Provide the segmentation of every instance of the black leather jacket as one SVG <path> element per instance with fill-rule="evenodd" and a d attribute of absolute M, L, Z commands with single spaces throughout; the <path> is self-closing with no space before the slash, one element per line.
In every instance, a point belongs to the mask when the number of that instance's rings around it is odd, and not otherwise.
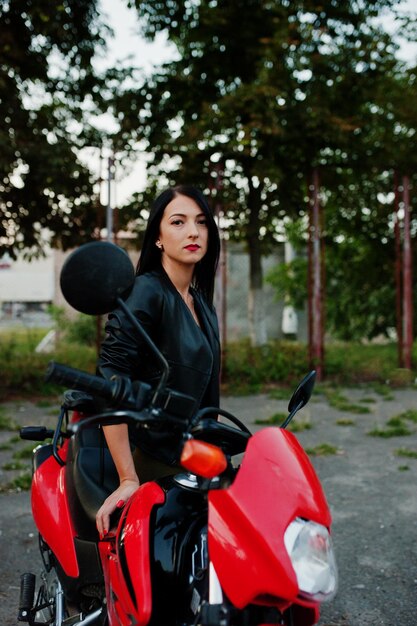
<path fill-rule="evenodd" d="M 196 323 L 191 313 L 165 272 L 161 269 L 138 276 L 126 303 L 132 312 L 140 321 L 151 338 L 166 358 L 170 366 L 170 376 L 168 382 L 170 388 L 194 397 L 198 408 L 206 406 L 219 406 L 219 385 L 220 353 L 219 334 L 216 312 L 197 291 L 192 292 L 195 308 L 200 321 L 201 329 Z M 133 329 L 131 324 L 122 309 L 117 309 L 109 315 L 106 327 L 107 335 L 103 342 L 98 361 L 98 371 L 103 377 L 108 378 L 115 374 L 129 377 L 132 381 L 141 380 L 154 386 L 158 383 L 161 373 L 159 365 L 151 351 Z"/>

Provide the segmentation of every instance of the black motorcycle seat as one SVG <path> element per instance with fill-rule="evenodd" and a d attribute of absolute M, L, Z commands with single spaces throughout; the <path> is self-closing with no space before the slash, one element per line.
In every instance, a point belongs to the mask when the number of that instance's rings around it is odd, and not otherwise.
<path fill-rule="evenodd" d="M 107 447 L 102 429 L 97 427 L 90 427 L 81 430 L 71 439 L 67 461 L 67 485 L 75 515 L 73 517 L 81 535 L 90 528 L 92 523 L 95 530 L 95 517 L 98 510 L 107 496 L 119 486 L 119 478 L 110 453 Z"/>

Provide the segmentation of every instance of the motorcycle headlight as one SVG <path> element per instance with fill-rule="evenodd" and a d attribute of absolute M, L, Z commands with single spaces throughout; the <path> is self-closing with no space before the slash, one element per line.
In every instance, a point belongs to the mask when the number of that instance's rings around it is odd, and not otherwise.
<path fill-rule="evenodd" d="M 317 523 L 296 518 L 288 527 L 284 536 L 285 545 L 295 571 L 300 592 L 300 596 L 307 600 L 320 601 L 329 600 L 335 595 L 337 588 L 337 571 L 331 538 L 327 528 Z"/>

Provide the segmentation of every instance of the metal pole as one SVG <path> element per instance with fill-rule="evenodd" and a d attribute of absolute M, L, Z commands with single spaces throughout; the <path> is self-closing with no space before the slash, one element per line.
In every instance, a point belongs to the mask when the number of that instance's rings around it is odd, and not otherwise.
<path fill-rule="evenodd" d="M 403 342 L 404 350 L 404 367 L 411 369 L 412 365 L 413 324 L 412 280 L 412 260 L 411 245 L 410 222 L 409 184 L 409 176 L 403 176 L 403 194 L 404 216 L 403 260 L 403 326 L 404 338 Z"/>
<path fill-rule="evenodd" d="M 103 224 L 103 208 L 101 200 L 102 195 L 103 175 L 103 161 L 102 146 L 99 153 L 99 174 L 98 183 L 99 185 L 97 197 L 97 239 L 100 240 L 101 238 L 101 231 Z M 103 320 L 101 315 L 96 315 L 96 351 L 98 356 L 100 352 L 103 332 Z"/>
<path fill-rule="evenodd" d="M 114 163 L 114 157 L 112 156 L 108 158 L 108 180 L 107 178 L 108 186 L 108 200 L 106 214 L 106 218 L 107 240 L 113 242 L 114 237 L 113 234 L 113 213 L 111 201 L 111 182 L 114 177 L 113 173 Z"/>
<path fill-rule="evenodd" d="M 221 372 L 223 369 L 227 338 L 227 306 L 226 302 L 227 268 L 227 261 L 226 240 L 222 234 L 221 221 L 223 214 L 223 206 L 220 198 L 223 182 L 223 168 L 221 160 L 216 167 L 215 187 L 216 191 L 215 209 L 214 212 L 218 221 L 218 225 L 221 241 L 221 246 L 216 281 L 216 306 L 219 313 L 218 317 L 220 338 L 221 342 Z"/>
<path fill-rule="evenodd" d="M 396 296 L 396 329 L 397 333 L 398 361 L 399 367 L 404 367 L 403 350 L 403 336 L 402 313 L 402 260 L 401 239 L 400 222 L 399 209 L 398 186 L 397 175 L 395 172 L 394 177 L 394 190 L 395 194 L 394 207 L 394 226 L 395 248 L 395 274 Z"/>

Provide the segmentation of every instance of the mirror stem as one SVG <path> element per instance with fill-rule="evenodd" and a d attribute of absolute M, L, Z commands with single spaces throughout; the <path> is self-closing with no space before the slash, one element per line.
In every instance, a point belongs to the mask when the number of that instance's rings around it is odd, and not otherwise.
<path fill-rule="evenodd" d="M 140 323 L 133 314 L 122 299 L 118 296 L 117 301 L 118 305 L 122 308 L 124 312 L 140 335 L 141 338 L 146 342 L 148 346 L 156 356 L 162 368 L 162 372 L 160 380 L 156 389 L 152 400 L 152 404 L 155 404 L 158 397 L 162 389 L 166 386 L 169 374 L 169 364 L 163 355 L 143 328 Z"/>
<path fill-rule="evenodd" d="M 285 429 L 292 419 L 297 412 L 304 406 L 304 402 L 302 400 L 291 412 L 285 420 L 281 425 L 280 428 Z"/>

